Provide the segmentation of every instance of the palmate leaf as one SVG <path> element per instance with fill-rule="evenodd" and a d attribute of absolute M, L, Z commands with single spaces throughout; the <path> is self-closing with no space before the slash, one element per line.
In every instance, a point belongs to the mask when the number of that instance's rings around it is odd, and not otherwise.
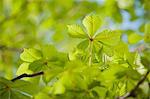
<path fill-rule="evenodd" d="M 38 60 L 42 58 L 42 54 L 41 51 L 40 51 L 36 49 L 31 48 L 27 49 L 24 49 L 23 53 L 21 53 L 20 57 L 22 61 L 23 61 L 25 62 L 21 64 L 18 69 L 16 74 L 19 75 L 23 74 L 24 73 L 32 73 L 31 69 L 30 71 L 29 69 L 29 65 L 33 62 Z"/>
<path fill-rule="evenodd" d="M 42 58 L 41 52 L 38 50 L 31 48 L 29 49 L 24 49 L 23 53 L 20 55 L 21 60 L 28 62 L 32 62 L 36 60 L 38 60 Z"/>
<path fill-rule="evenodd" d="M 53 83 L 51 93 L 54 94 L 63 94 L 65 90 L 74 90 L 87 89 L 87 82 L 85 82 L 86 80 L 85 81 L 81 75 L 81 73 L 85 67 L 80 61 L 71 61 L 73 62 L 69 62 L 67 63 L 65 68 L 56 68 L 54 71 L 52 70 L 47 71 L 45 76 L 49 79 L 50 78 L 54 76 L 57 77 L 58 80 L 57 81 Z M 58 88 L 60 87 L 61 89 Z"/>
<path fill-rule="evenodd" d="M 85 32 L 79 25 L 68 25 L 68 29 L 69 33 L 70 36 L 76 38 L 87 38 L 89 35 L 89 37 L 93 37 L 96 32 L 97 32 L 100 27 L 102 23 L 102 22 L 99 16 L 97 15 L 90 15 L 86 16 L 83 20 L 82 23 L 86 29 L 88 31 L 86 31 L 88 33 L 85 33 Z"/>
<path fill-rule="evenodd" d="M 68 25 L 68 29 L 69 33 L 70 36 L 76 38 L 86 38 L 87 36 L 83 29 L 78 25 Z"/>
<path fill-rule="evenodd" d="M 82 22 L 87 31 L 88 34 L 92 37 L 97 31 L 100 27 L 102 23 L 102 22 L 99 16 L 97 15 L 89 15 L 85 17 Z"/>
<path fill-rule="evenodd" d="M 43 60 L 45 59 L 41 60 L 43 59 L 35 61 L 31 63 L 30 62 L 29 69 L 30 70 L 32 70 L 34 72 L 42 71 L 46 71 L 50 69 L 51 70 L 52 70 L 58 67 L 62 67 L 60 68 L 64 67 L 65 64 L 67 60 L 67 55 L 63 53 L 59 52 L 58 51 L 58 55 L 57 53 L 56 56 L 52 58 L 49 59 L 51 60 Z"/>
<path fill-rule="evenodd" d="M 23 61 L 27 61 L 29 62 L 24 62 L 24 63 L 20 65 L 19 69 L 17 70 L 17 74 L 19 75 L 23 73 L 27 73 L 36 72 L 43 70 L 45 70 L 49 68 L 53 68 L 55 66 L 64 66 L 66 61 L 68 60 L 67 54 L 62 52 L 58 52 L 54 46 L 52 45 L 44 45 L 43 47 L 42 45 L 41 51 L 33 49 L 26 49 L 26 51 L 24 51 L 21 55 L 21 59 L 22 57 Z M 23 59 L 25 58 L 30 58 L 28 59 Z M 35 57 L 37 58 L 34 58 Z"/>
<path fill-rule="evenodd" d="M 18 81 L 13 82 L 1 77 L 0 80 L 0 99 L 32 99 L 33 95 L 39 91 L 38 85 L 37 87 L 36 85 L 26 81 L 20 80 L 16 80 Z"/>
<path fill-rule="evenodd" d="M 120 41 L 121 33 L 118 31 L 105 30 L 101 32 L 97 35 L 96 34 L 95 40 L 103 44 L 104 45 L 109 45 L 107 46 L 115 45 Z"/>

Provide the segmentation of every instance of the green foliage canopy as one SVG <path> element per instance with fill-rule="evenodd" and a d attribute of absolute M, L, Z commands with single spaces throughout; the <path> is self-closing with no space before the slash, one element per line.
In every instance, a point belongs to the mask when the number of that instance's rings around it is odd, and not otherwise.
<path fill-rule="evenodd" d="M 5 99 L 49 99 L 114 99 L 118 97 L 124 96 L 129 93 L 131 97 L 138 99 L 148 99 L 150 90 L 149 85 L 150 75 L 148 75 L 150 70 L 150 30 L 149 28 L 150 24 L 146 21 L 149 21 L 149 0 L 106 0 L 102 3 L 88 0 L 83 1 L 73 0 L 19 0 L 1 0 L 0 5 L 0 75 L 4 76 L 0 78 L 0 98 Z M 122 25 L 124 23 L 124 11 L 129 14 L 131 22 L 141 19 L 143 20 L 139 26 L 135 29 L 130 28 L 124 29 L 122 27 L 113 29 L 111 25 L 111 21 L 115 26 Z M 137 14 L 137 8 L 146 12 L 143 14 Z M 16 80 L 12 79 L 14 75 L 19 76 Z M 38 73 L 42 71 L 42 77 Z M 135 49 L 132 51 L 132 46 Z M 66 34 L 68 33 L 70 37 Z"/>

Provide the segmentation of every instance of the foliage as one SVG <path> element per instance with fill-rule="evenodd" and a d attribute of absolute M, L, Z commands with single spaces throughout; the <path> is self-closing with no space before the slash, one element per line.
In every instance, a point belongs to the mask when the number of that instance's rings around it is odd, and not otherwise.
<path fill-rule="evenodd" d="M 149 13 L 146 13 L 150 10 L 148 4 L 149 0 L 109 0 L 105 0 L 102 5 L 95 1 L 61 0 L 8 0 L 2 0 L 0 3 L 0 13 L 0 36 L 0 75 L 4 76 L 0 78 L 0 99 L 21 99 L 19 98 L 28 99 L 101 99 L 112 99 L 124 97 L 128 93 L 130 94 L 129 98 L 131 97 L 137 99 L 148 99 L 150 91 L 149 85 L 150 75 L 148 75 L 150 68 L 150 24 L 144 22 L 149 20 Z M 137 29 L 127 29 L 117 28 L 115 29 L 111 28 L 111 20 L 115 26 L 116 23 L 120 25 L 125 22 L 123 18 L 124 14 L 120 11 L 126 11 L 126 13 L 130 14 L 130 21 L 141 19 L 145 19 L 144 20 Z M 136 14 L 137 7 L 146 12 L 141 15 Z M 12 79 L 15 73 L 17 78 Z M 81 22 L 76 20 L 80 20 L 84 16 Z M 37 74 L 41 72 L 43 74 Z"/>

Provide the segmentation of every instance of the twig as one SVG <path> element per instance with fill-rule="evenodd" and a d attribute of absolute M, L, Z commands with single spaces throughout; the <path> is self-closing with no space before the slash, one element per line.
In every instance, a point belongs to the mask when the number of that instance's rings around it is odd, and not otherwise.
<path fill-rule="evenodd" d="M 136 97 L 136 92 L 135 94 L 136 91 L 143 82 L 144 82 L 148 75 L 150 71 L 147 71 L 145 75 L 141 78 L 135 87 L 129 92 L 124 95 L 125 96 L 118 97 L 118 99 L 125 99 L 129 97 Z"/>
<path fill-rule="evenodd" d="M 0 50 L 4 51 L 3 50 L 15 51 L 19 52 L 17 51 L 22 52 L 23 49 L 16 48 L 4 46 L 3 45 L 1 46 L 0 44 Z"/>
<path fill-rule="evenodd" d="M 43 75 L 45 73 L 42 71 L 40 72 L 39 72 L 32 74 L 27 74 L 25 73 L 12 79 L 11 81 L 13 81 L 13 82 L 20 79 L 27 77 L 33 77 Z"/>
<path fill-rule="evenodd" d="M 23 49 L 12 47 L 8 47 L 4 45 L 0 45 L 0 50 L 7 50 L 12 51 L 16 51 L 19 52 L 17 51 L 22 52 L 23 50 Z"/>

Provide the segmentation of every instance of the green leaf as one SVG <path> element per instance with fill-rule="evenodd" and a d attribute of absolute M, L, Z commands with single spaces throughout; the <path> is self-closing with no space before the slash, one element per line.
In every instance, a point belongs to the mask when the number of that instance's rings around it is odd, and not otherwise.
<path fill-rule="evenodd" d="M 57 95 L 65 93 L 65 88 L 62 82 L 59 81 L 55 83 L 52 90 L 53 94 Z"/>
<path fill-rule="evenodd" d="M 141 62 L 144 66 L 145 67 L 149 70 L 150 70 L 150 60 L 146 59 L 148 58 L 142 57 L 141 58 Z"/>
<path fill-rule="evenodd" d="M 130 44 L 134 44 L 140 41 L 143 37 L 142 36 L 137 34 L 138 33 L 131 33 L 128 37 L 128 41 Z"/>
<path fill-rule="evenodd" d="M 90 15 L 86 16 L 83 20 L 83 22 L 82 22 L 86 29 L 88 34 L 92 37 L 97 31 L 100 27 L 102 23 L 102 22 L 99 16 L 97 15 Z"/>
<path fill-rule="evenodd" d="M 38 50 L 31 48 L 29 49 L 24 49 L 23 53 L 20 55 L 20 58 L 24 61 L 28 62 L 32 62 L 36 60 L 38 60 L 42 58 L 41 52 Z"/>
<path fill-rule="evenodd" d="M 35 94 L 39 91 L 40 88 L 41 87 L 33 83 L 27 81 L 19 80 L 18 80 L 14 82 L 13 83 L 11 86 L 11 88 L 15 89 L 28 94 L 30 95 L 34 95 Z"/>
<path fill-rule="evenodd" d="M 37 72 L 43 69 L 43 67 L 46 63 L 43 62 L 43 60 L 39 60 L 32 62 L 29 66 L 29 70 L 32 70 L 33 72 Z"/>
<path fill-rule="evenodd" d="M 105 30 L 101 32 L 97 35 L 96 34 L 95 40 L 103 44 L 104 45 L 114 45 L 118 44 L 119 40 L 120 42 L 121 33 L 118 31 Z"/>
<path fill-rule="evenodd" d="M 45 71 L 44 77 L 44 81 L 47 83 L 53 79 L 53 78 L 59 76 L 57 75 L 63 71 L 63 68 L 59 67 L 55 67 L 51 69 Z"/>
<path fill-rule="evenodd" d="M 30 63 L 27 63 L 25 62 L 21 64 L 18 69 L 16 75 L 20 75 L 24 73 L 31 73 L 33 72 L 28 69 Z"/>
<path fill-rule="evenodd" d="M 67 89 L 74 90 L 75 89 L 79 90 L 80 89 L 87 89 L 87 84 L 85 80 L 84 80 L 80 74 L 80 73 L 68 71 L 66 71 L 62 74 L 64 75 L 60 78 L 60 80 L 66 88 Z"/>
<path fill-rule="evenodd" d="M 101 83 L 105 83 L 105 81 L 109 83 L 113 83 L 112 82 L 117 79 L 115 79 L 116 77 L 115 76 L 117 72 L 122 70 L 125 68 L 123 66 L 116 64 L 110 64 L 110 65 L 109 69 L 108 69 L 103 72 L 102 71 L 102 76 L 101 80 L 105 80 Z"/>
<path fill-rule="evenodd" d="M 107 90 L 106 88 L 97 86 L 98 87 L 94 87 L 92 90 L 92 92 L 96 92 L 96 94 L 100 97 L 102 97 L 99 99 L 105 99 L 105 97 Z"/>
<path fill-rule="evenodd" d="M 74 38 L 86 38 L 87 37 L 85 33 L 82 28 L 78 25 L 68 25 L 67 28 L 68 26 L 69 35 Z"/>
<path fill-rule="evenodd" d="M 129 52 L 128 45 L 123 42 L 121 42 L 118 44 L 113 48 L 114 52 L 114 57 L 119 58 L 126 60 L 128 56 L 130 53 Z"/>
<path fill-rule="evenodd" d="M 32 83 L 26 81 L 20 80 L 18 80 L 14 82 L 12 82 L 6 79 L 1 77 L 0 80 L 0 98 L 5 99 L 21 99 L 19 98 L 24 99 L 32 99 L 33 95 L 39 91 L 39 90 L 38 86 Z"/>
<path fill-rule="evenodd" d="M 89 43 L 89 40 L 85 40 L 81 42 L 77 45 L 77 48 L 84 50 L 88 47 Z"/>
<path fill-rule="evenodd" d="M 43 57 L 44 58 L 47 60 L 52 59 L 56 56 L 57 56 L 57 52 L 56 48 L 52 45 L 44 45 L 44 47 L 43 45 L 41 49 Z"/>
<path fill-rule="evenodd" d="M 135 70 L 129 68 L 125 68 L 121 70 L 116 73 L 115 76 L 118 78 L 116 79 L 120 79 L 124 77 L 127 78 L 125 79 L 130 78 L 132 80 L 139 80 L 140 76 L 141 77 L 139 73 Z"/>
<path fill-rule="evenodd" d="M 74 49 L 74 51 L 69 53 L 69 60 L 87 60 L 88 58 L 88 52 L 84 50 L 78 49 Z"/>
<path fill-rule="evenodd" d="M 46 92 L 41 92 L 37 94 L 34 98 L 35 99 L 51 99 L 49 95 L 50 94 L 44 93 Z"/>

